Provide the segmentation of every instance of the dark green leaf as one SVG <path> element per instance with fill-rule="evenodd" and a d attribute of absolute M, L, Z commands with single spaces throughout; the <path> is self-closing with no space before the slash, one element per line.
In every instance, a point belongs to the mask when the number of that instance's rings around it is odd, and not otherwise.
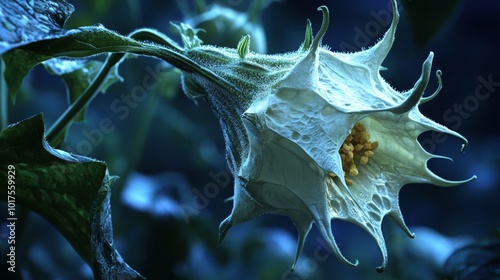
<path fill-rule="evenodd" d="M 12 125 L 0 132 L 0 168 L 6 171 L 10 165 L 15 166 L 15 195 L 16 203 L 24 206 L 46 218 L 65 236 L 79 254 L 93 269 L 95 277 L 101 279 L 127 279 L 140 278 L 139 274 L 129 267 L 121 258 L 118 252 L 114 249 L 109 200 L 110 194 L 110 186 L 114 178 L 109 176 L 106 164 L 100 161 L 51 148 L 44 139 L 44 127 L 42 115 L 37 115 L 19 123 Z M 0 172 L 0 182 L 7 182 L 7 172 Z M 7 192 L 2 192 L 0 196 L 1 200 L 7 201 Z"/>
<path fill-rule="evenodd" d="M 24 78 L 33 67 L 42 61 L 43 61 L 48 59 L 52 57 L 43 55 L 38 55 L 36 52 L 28 51 L 21 49 L 14 49 L 2 55 L 5 64 L 4 77 L 6 83 L 6 87 L 13 102 L 15 102 L 15 98 L 21 84 Z"/>

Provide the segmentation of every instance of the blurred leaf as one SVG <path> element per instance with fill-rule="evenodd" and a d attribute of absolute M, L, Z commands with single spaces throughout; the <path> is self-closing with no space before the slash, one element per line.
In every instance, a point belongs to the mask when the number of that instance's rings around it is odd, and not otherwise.
<path fill-rule="evenodd" d="M 410 23 L 410 27 L 412 31 L 415 44 L 418 49 L 422 49 L 437 35 L 439 30 L 449 21 L 458 8 L 463 2 L 463 0 L 447 0 L 441 1 L 421 0 L 417 1 L 409 0 L 403 0 L 402 2 L 405 12 L 408 16 Z"/>
<path fill-rule="evenodd" d="M 493 239 L 489 240 L 482 240 L 472 244 L 460 248 L 453 253 L 451 255 L 443 266 L 440 279 L 500 279 L 500 239 Z"/>
<path fill-rule="evenodd" d="M 67 19 L 74 12 L 74 7 L 65 1 L 52 1 L 48 0 L 42 1 L 30 1 L 13 0 L 9 1 L 0 1 L 0 19 L 2 23 L 0 26 L 0 55 L 10 49 L 36 41 L 53 38 L 57 38 L 65 33 L 63 27 Z"/>
<path fill-rule="evenodd" d="M 15 167 L 15 202 L 38 213 L 52 223 L 68 240 L 79 254 L 91 267 L 97 279 L 132 279 L 142 277 L 124 262 L 114 247 L 110 208 L 110 187 L 116 177 L 109 176 L 106 164 L 100 161 L 54 149 L 44 140 L 44 127 L 42 115 L 40 114 L 8 127 L 0 132 L 0 167 L 6 171 L 11 164 Z M 0 176 L 2 182 L 7 182 L 7 172 L 2 172 Z M 0 199 L 6 201 L 8 192 L 2 192 Z"/>

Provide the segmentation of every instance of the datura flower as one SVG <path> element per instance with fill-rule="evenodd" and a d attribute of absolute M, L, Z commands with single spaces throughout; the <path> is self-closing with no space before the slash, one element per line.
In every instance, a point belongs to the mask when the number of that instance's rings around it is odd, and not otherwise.
<path fill-rule="evenodd" d="M 235 178 L 232 213 L 220 224 L 220 242 L 231 227 L 265 213 L 288 215 L 296 225 L 299 235 L 294 265 L 298 259 L 311 226 L 315 224 L 333 252 L 342 262 L 355 266 L 359 262 L 347 260 L 339 250 L 331 230 L 331 219 L 341 219 L 354 223 L 365 230 L 375 239 L 383 256 L 383 264 L 377 269 L 382 272 L 387 262 L 387 251 L 381 228 L 382 219 L 387 215 L 392 216 L 409 236 L 414 237 L 405 224 L 398 204 L 398 194 L 403 185 L 411 183 L 429 183 L 441 186 L 451 186 L 467 182 L 445 180 L 429 170 L 426 164 L 429 159 L 443 157 L 426 152 L 416 139 L 422 132 L 431 131 L 450 134 L 463 139 L 465 148 L 467 140 L 459 134 L 423 116 L 417 107 L 435 97 L 441 88 L 441 71 L 436 73 L 439 83 L 438 90 L 427 97 L 422 96 L 430 78 L 433 52 L 423 63 L 421 76 L 412 89 L 402 92 L 395 91 L 380 75 L 381 65 L 392 46 L 399 17 L 396 2 L 393 0 L 393 18 L 389 29 L 380 41 L 370 48 L 354 53 L 335 53 L 320 45 L 329 25 L 329 13 L 325 5 L 319 8 L 323 14 L 322 27 L 313 38 L 309 20 L 304 42 L 298 51 L 283 55 L 262 55 L 248 51 L 249 36 L 242 38 L 237 49 L 223 49 L 207 46 L 194 47 L 186 52 L 186 56 L 206 67 L 206 75 L 184 72 L 183 87 L 188 96 L 205 98 L 219 118 L 225 138 L 228 164 Z"/>

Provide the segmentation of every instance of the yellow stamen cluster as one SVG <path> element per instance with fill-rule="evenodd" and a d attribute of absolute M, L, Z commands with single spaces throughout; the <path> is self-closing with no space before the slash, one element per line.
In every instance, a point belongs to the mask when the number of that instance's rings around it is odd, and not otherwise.
<path fill-rule="evenodd" d="M 378 141 L 372 142 L 369 141 L 370 136 L 366 130 L 363 124 L 357 122 L 352 129 L 350 135 L 346 138 L 341 147 L 339 151 L 341 158 L 343 171 L 346 183 L 348 185 L 352 184 L 352 180 L 345 175 L 347 174 L 352 177 L 357 176 L 359 172 L 357 167 L 357 163 L 363 165 L 367 164 L 370 157 L 374 155 L 374 151 L 378 146 Z M 334 173 L 329 173 L 330 177 L 335 177 Z"/>

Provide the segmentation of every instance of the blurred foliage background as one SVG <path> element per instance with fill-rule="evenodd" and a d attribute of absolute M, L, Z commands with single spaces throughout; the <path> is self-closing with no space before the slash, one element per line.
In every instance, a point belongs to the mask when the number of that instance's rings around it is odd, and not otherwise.
<path fill-rule="evenodd" d="M 389 69 L 381 74 L 397 90 L 407 90 L 418 79 L 422 63 L 431 50 L 435 53 L 434 68 L 443 70 L 443 90 L 437 98 L 421 107 L 423 114 L 463 134 L 470 142 L 465 154 L 460 153 L 460 140 L 426 133 L 418 139 L 430 151 L 452 157 L 455 161 L 437 160 L 428 163 L 436 173 L 450 179 L 465 179 L 475 174 L 479 179 L 455 188 L 441 188 L 429 185 L 408 185 L 400 193 L 401 208 L 407 224 L 416 234 L 416 239 L 409 239 L 390 218 L 385 220 L 385 231 L 389 252 L 389 266 L 382 275 L 375 272 L 382 259 L 374 241 L 362 230 L 351 224 L 336 220 L 332 222 L 333 231 L 343 253 L 350 259 L 360 259 L 358 268 L 347 267 L 326 252 L 317 231 L 313 228 L 294 273 L 290 272 L 298 234 L 289 218 L 267 215 L 233 228 L 221 247 L 217 243 L 219 223 L 230 213 L 232 204 L 224 200 L 232 196 L 233 188 L 225 162 L 223 140 L 218 121 L 204 102 L 195 103 L 182 94 L 177 72 L 158 60 L 142 57 L 126 60 L 118 69 L 125 81 L 112 86 L 93 100 L 88 109 L 85 122 L 73 125 L 63 149 L 106 161 L 112 174 L 120 177 L 113 190 L 112 203 L 115 244 L 127 263 L 149 279 L 440 279 L 440 267 L 454 250 L 466 244 L 498 238 L 500 229 L 499 204 L 500 133 L 495 112 L 499 106 L 500 76 L 500 17 L 500 2 L 458 0 L 434 2 L 426 0 L 400 2 L 401 18 L 394 47 L 383 65 Z M 331 26 L 323 41 L 333 51 L 354 51 L 371 46 L 383 35 L 391 19 L 389 1 L 336 0 L 306 1 L 237 0 L 203 1 L 76 0 L 70 2 L 77 8 L 65 27 L 99 24 L 124 35 L 139 27 L 153 27 L 181 42 L 170 22 L 186 22 L 206 29 L 200 36 L 204 43 L 235 48 L 240 36 L 251 33 L 253 50 L 272 54 L 297 50 L 302 41 L 307 17 L 311 19 L 315 32 L 320 28 L 321 14 L 315 9 L 325 3 L 331 12 Z M 91 271 L 65 240 L 48 222 L 30 211 L 19 218 L 17 231 L 19 276 L 25 279 L 92 279 Z M 39 65 L 26 78 L 16 104 L 9 108 L 11 124 L 43 111 L 48 126 L 68 107 L 64 84 L 59 77 L 47 74 Z M 148 75 L 160 83 L 143 99 L 128 103 L 123 97 L 142 84 Z M 114 128 L 112 132 L 103 133 L 102 141 L 93 133 L 103 118 L 110 118 Z M 427 93 L 433 92 L 437 85 L 433 77 Z M 5 265 L 5 244 L 2 240 L 1 260 Z M 2 236 L 6 235 L 6 226 L 1 226 Z"/>

